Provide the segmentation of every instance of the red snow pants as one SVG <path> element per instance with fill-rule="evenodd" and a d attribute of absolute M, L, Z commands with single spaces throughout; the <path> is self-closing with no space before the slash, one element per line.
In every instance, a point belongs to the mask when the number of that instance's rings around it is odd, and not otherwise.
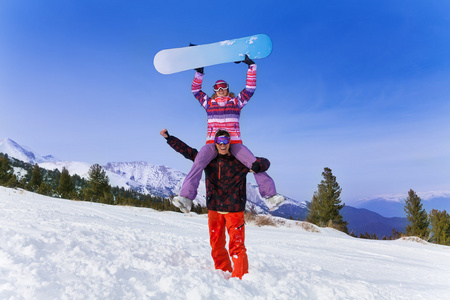
<path fill-rule="evenodd" d="M 241 279 L 244 274 L 248 273 L 248 260 L 246 250 L 244 243 L 245 239 L 245 223 L 244 212 L 238 212 L 223 214 L 210 210 L 208 214 L 208 221 L 210 238 L 210 242 L 212 249 L 211 254 L 216 268 L 224 271 L 228 271 L 232 273 L 232 277 L 237 277 Z M 226 236 L 225 229 L 227 230 L 229 237 L 229 252 L 226 248 Z M 231 263 L 230 256 L 233 263 L 233 267 Z"/>

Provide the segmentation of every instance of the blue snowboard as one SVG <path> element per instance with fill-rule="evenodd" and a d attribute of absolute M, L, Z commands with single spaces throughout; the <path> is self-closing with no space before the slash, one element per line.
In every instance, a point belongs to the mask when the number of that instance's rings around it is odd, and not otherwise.
<path fill-rule="evenodd" d="M 272 48 L 272 41 L 266 34 L 260 34 L 251 36 L 208 44 L 186 47 L 161 50 L 154 56 L 154 65 L 157 71 L 163 74 L 170 74 L 202 67 L 225 63 L 240 61 L 244 60 L 246 54 L 252 59 L 264 58 L 270 55 Z"/>

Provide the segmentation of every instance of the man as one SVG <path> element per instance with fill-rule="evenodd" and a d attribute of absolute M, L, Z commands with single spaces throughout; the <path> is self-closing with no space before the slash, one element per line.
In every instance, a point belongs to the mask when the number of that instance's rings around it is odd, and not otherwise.
<path fill-rule="evenodd" d="M 216 269 L 231 272 L 231 276 L 240 278 L 248 272 L 248 260 L 245 245 L 245 224 L 244 213 L 246 201 L 246 176 L 250 169 L 245 166 L 230 153 L 230 135 L 227 131 L 219 130 L 215 136 L 215 144 L 218 154 L 205 168 L 206 194 L 208 213 L 208 223 L 210 238 L 210 242 L 212 249 L 211 253 Z M 166 138 L 168 144 L 187 159 L 194 161 L 198 151 L 190 147 L 176 137 L 169 135 L 167 130 L 163 129 L 160 134 Z M 192 200 L 182 197 L 175 197 L 172 203 L 186 213 L 190 211 L 192 204 Z M 264 172 L 269 168 L 270 162 L 264 158 L 258 158 L 252 167 L 252 172 Z M 226 237 L 225 230 L 229 233 L 229 251 L 226 250 Z"/>

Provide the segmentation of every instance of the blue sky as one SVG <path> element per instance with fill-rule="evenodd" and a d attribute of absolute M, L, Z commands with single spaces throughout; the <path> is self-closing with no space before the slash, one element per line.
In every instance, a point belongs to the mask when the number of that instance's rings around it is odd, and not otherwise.
<path fill-rule="evenodd" d="M 241 128 L 244 142 L 255 155 L 267 157 L 272 163 L 269 173 L 274 179 L 280 193 L 298 200 L 311 200 L 325 166 L 331 168 L 343 190 L 341 199 L 347 204 L 377 195 L 407 193 L 410 188 L 419 192 L 450 191 L 450 3 L 446 1 L 172 1 L 49 1 L 2 0 L 0 7 L 0 138 L 8 137 L 42 155 L 53 154 L 61 159 L 103 164 L 115 161 L 142 161 L 171 166 L 187 173 L 191 164 L 169 148 L 158 134 L 162 127 L 198 149 L 205 143 L 206 115 L 189 90 L 194 70 L 168 75 L 159 74 L 152 65 L 154 55 L 161 49 L 213 42 L 263 33 L 269 35 L 273 42 L 273 53 L 267 58 L 258 60 L 257 92 L 241 113 Z M 212 93 L 212 84 L 219 78 L 228 81 L 232 91 L 238 92 L 244 87 L 246 65 L 227 64 L 205 68 L 204 91 Z"/>

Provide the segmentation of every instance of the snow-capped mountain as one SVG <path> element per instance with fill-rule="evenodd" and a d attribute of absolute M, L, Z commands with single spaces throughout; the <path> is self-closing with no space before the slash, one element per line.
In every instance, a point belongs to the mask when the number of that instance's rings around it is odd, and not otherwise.
<path fill-rule="evenodd" d="M 168 167 L 166 166 L 159 166 L 150 164 L 146 162 L 141 161 L 139 162 L 112 162 L 108 163 L 103 167 L 105 170 L 121 176 L 129 180 L 129 184 L 134 189 L 142 193 L 156 195 L 166 197 L 173 195 L 174 191 L 181 188 L 180 182 L 183 180 L 186 174 Z"/>
<path fill-rule="evenodd" d="M 37 154 L 28 148 L 20 145 L 14 141 L 8 138 L 3 138 L 5 139 L 0 139 L 0 153 L 5 153 L 12 157 L 25 162 L 32 164 L 46 162 L 48 161 L 55 162 L 60 160 L 51 155 L 42 156 Z"/>
<path fill-rule="evenodd" d="M 127 179 L 127 186 L 142 193 L 165 197 L 178 194 L 186 174 L 167 166 L 153 165 L 146 162 L 111 162 L 102 167 L 110 174 L 115 174 Z M 252 205 L 260 213 L 268 212 L 269 210 L 264 201 L 260 196 L 257 187 L 248 183 L 247 186 L 247 205 L 249 209 Z M 206 189 L 204 180 L 201 180 L 198 190 L 198 195 L 194 201 L 206 207 Z"/>
<path fill-rule="evenodd" d="M 108 162 L 103 168 L 110 181 L 111 186 L 117 186 L 137 191 L 144 194 L 150 194 L 155 196 L 168 197 L 178 194 L 186 174 L 167 166 L 155 165 L 145 162 L 140 161 L 138 162 Z M 63 161 L 56 159 L 52 156 L 42 156 L 38 155 L 31 150 L 22 146 L 10 139 L 2 139 L 0 142 L 0 152 L 5 153 L 12 157 L 28 163 L 37 163 L 42 168 L 50 170 L 57 169 L 61 171 L 65 167 L 71 175 L 76 174 L 84 178 L 88 178 L 88 173 L 91 165 L 83 162 Z M 306 215 L 307 208 L 305 202 L 300 202 L 293 199 L 287 199 L 280 208 L 270 213 L 276 216 L 298 219 Z M 269 210 L 264 201 L 259 194 L 258 187 L 249 183 L 247 185 L 247 207 L 255 209 L 259 213 L 268 213 Z M 206 207 L 206 191 L 205 182 L 202 180 L 199 185 L 198 194 L 194 201 Z"/>

